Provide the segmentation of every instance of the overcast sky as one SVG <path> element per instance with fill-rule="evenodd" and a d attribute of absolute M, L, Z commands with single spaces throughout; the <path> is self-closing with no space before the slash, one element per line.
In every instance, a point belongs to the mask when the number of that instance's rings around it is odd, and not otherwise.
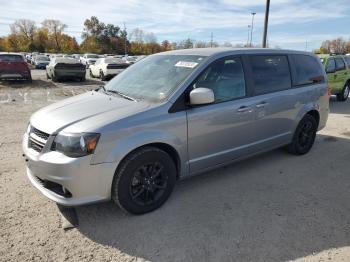
<path fill-rule="evenodd" d="M 261 43 L 263 27 L 265 4 L 265 0 L 183 0 L 179 1 L 155 0 L 105 0 L 101 1 L 91 0 L 59 0 L 55 1 L 43 0 L 0 0 L 0 36 L 8 35 L 9 31 L 9 25 L 17 19 L 33 19 L 39 24 L 45 19 L 58 19 L 68 25 L 66 32 L 81 41 L 81 35 L 84 20 L 89 17 L 96 16 L 103 22 L 122 26 L 125 21 L 128 33 L 137 27 L 147 32 L 153 32 L 159 42 L 165 39 L 172 41 L 178 41 L 189 37 L 196 40 L 210 41 L 211 31 L 215 41 L 220 43 L 229 42 L 234 44 L 247 42 L 248 26 L 251 22 L 251 12 L 256 12 L 254 26 L 253 41 L 256 45 Z M 350 38 L 350 7 L 349 0 L 271 0 L 270 23 L 268 39 L 270 46 L 277 47 L 305 50 L 307 41 L 307 47 L 309 51 L 319 47 L 323 40 L 341 36 L 347 39 Z"/>

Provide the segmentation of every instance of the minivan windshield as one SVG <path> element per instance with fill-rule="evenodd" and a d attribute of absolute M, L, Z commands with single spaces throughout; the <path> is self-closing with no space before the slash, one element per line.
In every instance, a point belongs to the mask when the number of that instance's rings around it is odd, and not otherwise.
<path fill-rule="evenodd" d="M 113 91 L 138 100 L 147 100 L 153 102 L 160 102 L 166 99 L 177 88 L 179 84 L 185 80 L 188 75 L 205 60 L 206 56 L 188 55 L 152 55 L 136 63 L 112 79 L 104 88 L 108 91 Z"/>

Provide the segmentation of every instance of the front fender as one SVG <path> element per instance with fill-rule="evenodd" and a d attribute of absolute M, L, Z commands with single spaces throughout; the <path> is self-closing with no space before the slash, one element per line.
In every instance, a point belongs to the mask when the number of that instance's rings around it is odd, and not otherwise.
<path fill-rule="evenodd" d="M 112 148 L 105 153 L 101 152 L 95 155 L 92 161 L 92 164 L 104 163 L 113 162 L 118 166 L 121 161 L 131 152 L 136 149 L 143 146 L 156 143 L 162 143 L 172 147 L 177 153 L 179 157 L 180 163 L 180 174 L 187 174 L 188 170 L 186 163 L 187 163 L 187 148 L 186 137 L 182 138 L 178 137 L 171 133 L 166 132 L 161 130 L 152 130 L 144 131 L 140 130 L 139 132 L 133 133 L 128 136 L 124 136 L 121 140 L 115 142 L 115 144 L 104 147 L 108 147 Z"/>

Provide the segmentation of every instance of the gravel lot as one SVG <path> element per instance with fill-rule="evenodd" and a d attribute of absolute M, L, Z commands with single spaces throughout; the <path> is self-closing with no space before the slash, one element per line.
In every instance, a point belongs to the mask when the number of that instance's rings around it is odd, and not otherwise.
<path fill-rule="evenodd" d="M 0 150 L 0 261 L 202 261 L 350 261 L 350 102 L 342 103 L 331 100 L 331 112 L 327 126 L 318 136 L 314 147 L 308 155 L 298 157 L 289 155 L 282 150 L 276 150 L 209 173 L 179 182 L 168 202 L 161 208 L 152 213 L 140 216 L 126 215 L 110 202 L 76 208 L 79 226 L 66 232 L 62 228 L 62 218 L 56 205 L 47 199 L 31 186 L 25 175 L 25 166 L 21 150 L 21 140 L 30 115 L 41 107 L 69 96 L 95 88 L 103 82 L 89 79 L 82 87 L 80 82 L 53 83 L 45 79 L 44 71 L 33 70 L 33 85 L 0 82 Z"/>

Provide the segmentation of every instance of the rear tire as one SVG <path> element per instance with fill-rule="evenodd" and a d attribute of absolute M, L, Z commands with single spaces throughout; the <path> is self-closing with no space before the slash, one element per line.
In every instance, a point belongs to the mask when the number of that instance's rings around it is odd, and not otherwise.
<path fill-rule="evenodd" d="M 117 170 L 113 181 L 112 190 L 112 200 L 119 205 L 121 209 L 129 213 L 136 214 L 142 214 L 153 211 L 161 206 L 168 198 L 172 192 L 176 181 L 176 167 L 174 162 L 168 154 L 162 150 L 154 147 L 145 147 L 135 151 L 130 154 L 121 162 L 120 166 Z"/>
<path fill-rule="evenodd" d="M 349 95 L 350 89 L 350 85 L 348 82 L 344 87 L 341 93 L 339 94 L 337 94 L 337 99 L 338 101 L 342 101 L 343 102 L 347 100 Z"/>
<path fill-rule="evenodd" d="M 303 118 L 299 123 L 295 131 L 292 142 L 287 146 L 287 151 L 292 154 L 297 155 L 302 155 L 308 153 L 312 147 L 313 146 L 316 135 L 317 129 L 317 121 L 312 115 L 308 114 L 303 117 Z"/>

